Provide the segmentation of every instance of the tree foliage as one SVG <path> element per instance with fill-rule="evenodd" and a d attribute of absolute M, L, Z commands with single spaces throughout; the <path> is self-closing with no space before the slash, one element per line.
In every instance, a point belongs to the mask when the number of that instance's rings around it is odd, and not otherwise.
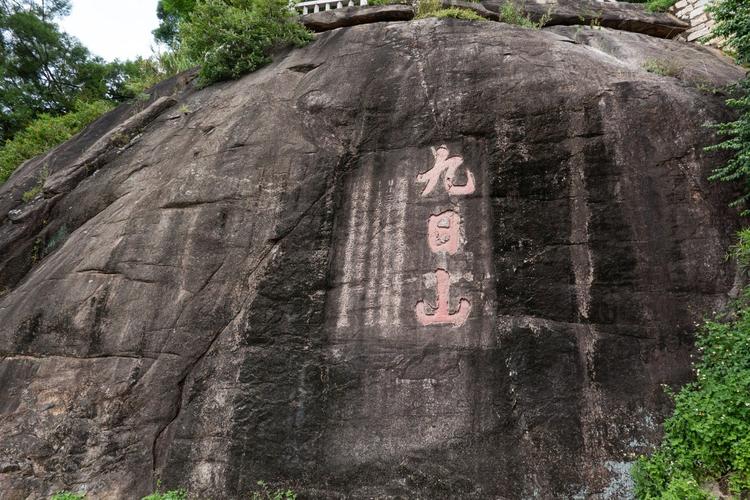
<path fill-rule="evenodd" d="M 312 39 L 311 33 L 299 23 L 292 19 L 294 15 L 289 9 L 286 0 L 204 0 L 197 3 L 188 20 L 181 22 L 179 26 L 180 48 L 191 59 L 201 63 L 200 78 L 203 84 L 224 80 L 237 78 L 270 62 L 270 53 L 272 49 L 287 45 L 302 46 Z"/>
<path fill-rule="evenodd" d="M 715 19 L 716 24 L 712 31 L 712 36 L 720 36 L 726 39 L 724 48 L 732 50 L 739 64 L 750 64 L 750 3 L 746 0 L 720 0 L 709 6 L 708 10 Z"/>
<path fill-rule="evenodd" d="M 0 149 L 0 184 L 6 181 L 13 171 L 26 160 L 44 152 L 67 140 L 102 114 L 112 108 L 112 102 L 101 100 L 90 102 L 78 101 L 71 112 L 58 116 L 43 114 L 39 115 L 12 139 L 7 141 Z"/>
<path fill-rule="evenodd" d="M 109 63 L 93 55 L 74 38 L 61 31 L 56 23 L 60 16 L 68 14 L 70 7 L 70 0 L 0 0 L 0 144 L 10 139 L 37 117 L 43 115 L 56 116 L 75 111 L 78 102 L 103 100 L 121 101 L 135 96 L 129 83 L 132 79 L 141 77 L 144 69 L 144 60 Z"/>
<path fill-rule="evenodd" d="M 69 12 L 69 0 L 0 0 L 0 185 L 4 182 L 23 161 L 52 147 L 69 138 L 115 103 L 143 95 L 144 90 L 165 78 L 191 66 L 173 52 L 164 53 L 147 59 L 140 58 L 130 61 L 106 62 L 94 56 L 75 39 L 61 31 L 55 21 Z"/>
<path fill-rule="evenodd" d="M 56 17 L 67 13 L 69 9 L 69 0 L 25 1 L 2 0 L 0 7 L 0 143 L 10 138 L 38 115 L 42 113 L 57 115 L 71 111 L 78 100 L 112 98 L 118 91 L 118 67 L 91 56 L 88 50 L 73 38 L 61 32 L 55 22 Z"/>
<path fill-rule="evenodd" d="M 646 4 L 646 9 L 651 12 L 665 12 L 677 2 L 677 0 L 619 0 L 628 3 L 639 3 Z"/>
<path fill-rule="evenodd" d="M 179 40 L 179 26 L 180 22 L 188 20 L 190 15 L 195 8 L 196 4 L 196 0 L 159 0 L 157 7 L 157 16 L 160 22 L 159 26 L 153 31 L 155 39 L 172 47 L 176 46 Z"/>
<path fill-rule="evenodd" d="M 727 101 L 728 105 L 738 111 L 738 119 L 727 123 L 719 124 L 715 126 L 719 135 L 725 137 L 724 141 L 707 149 L 711 151 L 726 151 L 732 153 L 731 159 L 724 165 L 713 172 L 711 179 L 739 183 L 743 193 L 732 205 L 744 207 L 743 215 L 749 215 L 748 203 L 750 199 L 750 79 L 746 79 L 735 87 L 735 96 Z M 750 3 L 746 0 L 720 0 L 709 8 L 716 22 L 712 35 L 724 37 L 725 48 L 733 51 L 738 63 L 750 64 Z"/>
<path fill-rule="evenodd" d="M 736 90 L 739 96 L 727 100 L 727 105 L 737 110 L 739 114 L 737 120 L 715 125 L 718 134 L 727 138 L 718 144 L 706 149 L 710 151 L 727 151 L 733 154 L 726 164 L 714 170 L 710 179 L 715 180 L 734 182 L 740 185 L 742 195 L 732 202 L 732 206 L 743 207 L 743 215 L 749 215 L 748 203 L 750 199 L 750 80 L 746 80 L 737 85 Z"/>

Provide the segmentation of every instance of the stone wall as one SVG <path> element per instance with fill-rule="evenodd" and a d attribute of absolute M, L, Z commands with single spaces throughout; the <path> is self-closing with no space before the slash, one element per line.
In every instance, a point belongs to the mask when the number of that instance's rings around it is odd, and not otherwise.
<path fill-rule="evenodd" d="M 709 34 L 714 24 L 713 20 L 709 13 L 705 10 L 712 0 L 679 0 L 669 11 L 692 26 L 690 29 L 678 37 L 689 41 L 697 41 Z M 707 43 L 710 45 L 718 45 L 719 39 L 714 39 Z"/>

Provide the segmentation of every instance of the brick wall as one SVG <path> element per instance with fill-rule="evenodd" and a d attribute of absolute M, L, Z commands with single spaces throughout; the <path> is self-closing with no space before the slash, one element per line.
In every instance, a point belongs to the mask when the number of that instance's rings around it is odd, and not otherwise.
<path fill-rule="evenodd" d="M 697 41 L 707 35 L 709 35 L 714 22 L 710 15 L 705 9 L 712 0 L 680 0 L 671 8 L 670 12 L 685 21 L 690 23 L 691 28 L 679 37 L 688 41 Z M 711 45 L 718 45 L 719 40 L 715 39 L 708 42 Z"/>

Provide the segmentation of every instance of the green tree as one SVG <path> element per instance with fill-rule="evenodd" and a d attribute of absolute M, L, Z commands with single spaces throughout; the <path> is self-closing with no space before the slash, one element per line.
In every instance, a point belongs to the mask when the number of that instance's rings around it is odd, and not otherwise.
<path fill-rule="evenodd" d="M 109 63 L 91 55 L 88 50 L 75 39 L 60 31 L 55 21 L 69 12 L 69 0 L 0 0 L 0 185 L 4 182 L 22 162 L 53 147 L 69 138 L 118 102 L 144 95 L 145 90 L 162 80 L 191 66 L 189 61 L 170 52 L 146 59 L 140 58 L 130 61 L 117 61 Z"/>
<path fill-rule="evenodd" d="M 726 38 L 726 44 L 724 48 L 732 50 L 739 64 L 750 64 L 750 3 L 745 0 L 719 0 L 708 8 L 715 20 L 716 24 L 712 31 L 712 36 L 720 36 Z"/>
<path fill-rule="evenodd" d="M 159 0 L 157 7 L 157 16 L 160 21 L 159 25 L 153 32 L 155 39 L 168 45 L 174 48 L 178 42 L 179 22 L 188 20 L 190 14 L 195 8 L 196 4 L 196 0 Z"/>
<path fill-rule="evenodd" d="M 724 141 L 708 149 L 716 151 L 726 151 L 732 153 L 732 158 L 723 166 L 714 171 L 711 179 L 740 183 L 743 193 L 732 205 L 744 207 L 744 215 L 749 215 L 748 204 L 750 200 L 750 77 L 746 79 L 734 88 L 736 96 L 726 101 L 728 105 L 738 111 L 738 120 L 716 125 L 719 135 L 726 137 Z M 711 35 L 725 37 L 725 49 L 733 52 L 737 61 L 741 64 L 750 64 L 750 3 L 746 0 L 720 0 L 708 8 L 717 23 Z"/>
<path fill-rule="evenodd" d="M 72 111 L 78 100 L 115 99 L 121 97 L 124 83 L 123 68 L 120 64 L 111 64 L 91 55 L 88 50 L 75 39 L 60 31 L 55 20 L 69 12 L 69 0 L 0 0 L 0 145 L 40 114 L 59 115 Z"/>

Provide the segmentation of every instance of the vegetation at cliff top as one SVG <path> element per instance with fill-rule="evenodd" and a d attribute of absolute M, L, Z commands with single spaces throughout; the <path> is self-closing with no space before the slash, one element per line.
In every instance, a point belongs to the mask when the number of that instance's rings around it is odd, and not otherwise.
<path fill-rule="evenodd" d="M 0 111 L 0 185 L 26 160 L 42 153 L 67 140 L 118 102 L 134 98 L 148 97 L 144 91 L 165 78 L 200 64 L 200 82 L 205 85 L 218 81 L 239 77 L 268 63 L 272 49 L 287 45 L 301 46 L 312 40 L 312 34 L 296 21 L 285 0 L 160 0 L 157 11 L 162 24 L 153 32 L 156 39 L 169 44 L 168 50 L 148 59 L 109 63 L 90 55 L 87 49 L 59 29 L 56 20 L 70 11 L 70 0 L 29 0 L 25 2 L 0 2 Z"/>
<path fill-rule="evenodd" d="M 502 5 L 499 15 L 501 23 L 502 22 L 529 28 L 541 28 L 546 22 L 546 20 L 540 23 L 533 21 L 514 1 L 510 1 Z"/>
<path fill-rule="evenodd" d="M 159 41 L 173 47 L 178 43 L 179 23 L 186 19 L 195 8 L 197 0 L 159 0 L 157 6 L 157 16 L 160 22 L 159 26 L 153 32 L 154 38 Z"/>
<path fill-rule="evenodd" d="M 463 8 L 452 7 L 450 8 L 440 9 L 430 15 L 433 17 L 440 18 L 452 18 L 473 21 L 486 21 L 488 20 L 471 10 Z"/>
<path fill-rule="evenodd" d="M 665 12 L 677 2 L 677 0 L 619 0 L 628 3 L 642 3 L 646 4 L 646 9 L 651 12 Z"/>
<path fill-rule="evenodd" d="M 270 53 L 272 49 L 285 46 L 302 46 L 312 40 L 312 33 L 293 19 L 294 13 L 290 11 L 286 0 L 204 0 L 197 3 L 186 19 L 180 21 L 175 50 L 184 52 L 188 58 L 201 62 L 200 81 L 205 85 L 218 81 L 237 78 L 270 62 Z"/>
<path fill-rule="evenodd" d="M 443 18 L 453 18 L 474 21 L 486 21 L 485 18 L 468 9 L 455 7 L 447 8 L 442 8 L 442 2 L 439 0 L 420 0 L 417 5 L 416 14 L 415 19 L 421 19 L 430 17 Z"/>
<path fill-rule="evenodd" d="M 677 2 L 677 0 L 649 0 L 646 4 L 646 8 L 651 12 L 665 12 Z"/>

